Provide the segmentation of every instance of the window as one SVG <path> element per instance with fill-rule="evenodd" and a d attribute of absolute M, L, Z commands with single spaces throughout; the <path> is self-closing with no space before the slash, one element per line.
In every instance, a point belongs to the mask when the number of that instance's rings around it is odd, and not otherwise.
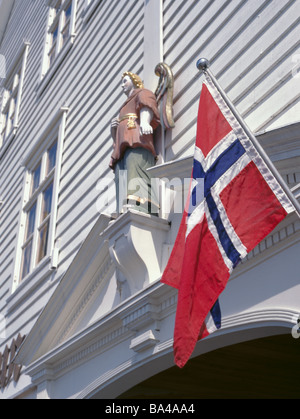
<path fill-rule="evenodd" d="M 52 22 L 48 30 L 49 38 L 48 64 L 50 68 L 55 59 L 63 48 L 67 41 L 71 33 L 70 29 L 71 27 L 72 0 L 63 1 L 61 0 L 55 3 L 56 4 L 52 11 Z"/>
<path fill-rule="evenodd" d="M 53 186 L 56 161 L 57 139 L 53 144 L 41 157 L 36 168 L 30 173 L 29 180 L 29 184 L 30 194 L 27 202 L 23 209 L 25 216 L 26 222 L 24 242 L 22 246 L 21 281 L 48 253 L 48 244 L 53 195 Z"/>
<path fill-rule="evenodd" d="M 75 24 L 77 0 L 48 0 L 49 11 L 45 42 L 44 54 L 41 75 L 41 79 L 49 81 L 55 71 L 73 44 L 75 37 Z"/>
<path fill-rule="evenodd" d="M 20 106 L 25 72 L 29 43 L 25 42 L 16 57 L 16 58 L 8 72 L 4 87 L 2 96 L 0 128 L 0 147 L 2 148 L 1 152 L 3 152 L 7 147 L 15 135 L 18 127 Z"/>
<path fill-rule="evenodd" d="M 58 250 L 55 244 L 55 231 L 58 197 L 59 182 L 61 166 L 62 148 L 67 108 L 61 108 L 40 139 L 24 159 L 25 171 L 25 176 L 23 197 L 23 206 L 21 215 L 19 239 L 15 267 L 14 284 L 14 288 L 27 277 L 31 275 L 40 264 L 51 264 L 50 268 L 55 268 L 57 265 Z"/>

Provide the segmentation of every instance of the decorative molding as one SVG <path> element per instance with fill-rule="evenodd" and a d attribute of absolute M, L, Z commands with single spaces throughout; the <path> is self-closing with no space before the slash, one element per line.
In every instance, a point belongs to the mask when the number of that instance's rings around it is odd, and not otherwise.
<path fill-rule="evenodd" d="M 300 183 L 297 184 L 291 188 L 291 190 L 296 198 L 299 200 L 300 198 Z"/>
<path fill-rule="evenodd" d="M 250 252 L 245 257 L 233 272 L 230 278 L 230 281 L 236 278 L 247 270 L 251 269 L 255 264 L 260 263 L 273 256 L 284 249 L 299 241 L 299 235 L 297 234 L 300 230 L 300 219 L 293 213 L 278 225 L 276 229 L 275 229 Z"/>
<path fill-rule="evenodd" d="M 153 298 L 152 293 L 156 294 L 158 291 L 166 286 L 157 282 L 141 292 L 140 297 L 138 294 L 133 298 L 129 299 L 116 309 L 114 309 L 94 324 L 65 341 L 35 361 L 26 368 L 25 372 L 32 376 L 35 385 L 42 379 L 44 369 L 49 372 L 50 367 L 56 377 L 81 362 L 86 361 L 91 357 L 101 353 L 111 345 L 115 346 L 117 343 L 125 340 L 132 336 L 132 329 L 129 330 L 130 320 L 129 312 L 133 312 L 134 321 L 144 326 L 145 314 L 149 312 L 149 297 Z M 166 291 L 172 292 L 172 288 Z M 20 352 L 17 357 L 19 361 Z"/>
<path fill-rule="evenodd" d="M 77 399 L 83 399 L 87 398 L 91 395 L 92 395 L 95 390 L 99 388 L 104 384 L 115 377 L 119 374 L 129 370 L 132 366 L 133 363 L 131 358 L 130 360 L 126 361 L 115 368 L 106 372 L 106 373 L 102 374 L 98 379 L 93 382 L 82 391 L 76 398 Z"/>
<path fill-rule="evenodd" d="M 292 325 L 296 324 L 299 317 L 299 311 L 292 310 L 279 308 L 269 308 L 240 313 L 225 317 L 222 320 L 222 327 L 219 332 L 226 331 L 226 329 L 240 328 L 244 326 L 248 325 L 264 323 L 275 324 L 284 323 L 287 325 Z"/>
<path fill-rule="evenodd" d="M 149 330 L 131 340 L 130 345 L 129 347 L 136 352 L 141 352 L 146 350 L 156 345 L 159 341 L 154 335 L 152 330 Z"/>
<path fill-rule="evenodd" d="M 139 305 L 135 310 L 130 310 L 130 312 L 123 317 L 121 315 L 123 326 L 132 331 L 137 331 L 143 327 L 155 321 L 159 320 L 158 314 L 160 310 L 159 306 L 153 305 L 147 298 L 143 305 Z"/>
<path fill-rule="evenodd" d="M 268 336 L 276 334 L 276 330 L 283 332 L 289 333 L 290 326 L 296 323 L 296 317 L 298 320 L 299 314 L 292 311 L 274 308 L 273 310 L 269 310 L 265 316 L 263 315 L 264 311 L 255 311 L 247 313 L 242 316 L 230 316 L 226 325 L 224 319 L 224 327 L 219 331 L 217 331 L 197 343 L 194 356 L 216 349 L 220 346 L 225 346 L 242 341 L 254 339 L 258 337 Z M 133 370 L 144 366 L 150 363 L 155 359 L 169 355 L 164 362 L 166 369 L 173 358 L 173 338 L 169 338 L 161 342 L 153 342 L 153 337 L 150 330 L 136 339 L 131 340 L 134 344 L 134 348 L 142 350 L 138 351 L 139 356 L 133 355 L 131 359 L 125 361 L 101 375 L 76 396 L 76 399 L 91 398 L 97 393 L 106 398 L 110 386 L 117 377 L 129 375 Z M 143 352 L 143 347 L 139 348 L 138 343 L 139 338 L 142 345 L 143 342 L 153 343 L 151 352 Z M 116 395 L 111 396 L 116 398 Z"/>
<path fill-rule="evenodd" d="M 80 393 L 79 397 L 90 397 L 94 390 L 105 389 L 113 379 L 121 374 L 125 375 L 136 368 L 149 362 L 153 359 L 169 353 L 171 357 L 173 340 L 167 332 L 161 330 L 162 320 L 175 315 L 177 300 L 177 291 L 157 281 L 151 284 L 113 309 L 91 325 L 71 336 L 71 333 L 84 310 L 88 305 L 101 283 L 100 277 L 112 267 L 108 254 L 107 248 L 106 258 L 102 259 L 100 274 L 95 276 L 78 301 L 76 309 L 65 326 L 59 338 L 61 342 L 55 347 L 28 366 L 24 372 L 32 376 L 33 383 L 37 384 L 48 379 L 54 380 L 92 359 L 96 356 L 105 356 L 105 352 L 119 344 L 128 342 L 128 348 L 132 349 L 134 353 L 131 359 L 125 362 L 120 358 L 121 364 L 112 368 Z M 207 345 L 200 342 L 197 346 L 202 350 L 210 350 L 220 343 L 219 337 L 226 336 L 226 342 L 231 342 L 231 336 L 241 333 L 245 335 L 246 331 L 251 329 L 249 336 L 263 336 L 271 327 L 286 331 L 294 324 L 299 315 L 296 311 L 279 307 L 269 308 L 260 308 L 223 317 L 222 329 L 206 339 L 215 339 Z M 290 223 L 297 225 L 297 221 L 291 216 L 282 228 L 295 233 L 300 227 L 291 228 Z M 252 260 L 249 260 L 249 270 L 252 266 Z M 160 331 L 159 338 L 155 335 L 156 331 Z M 113 223 L 103 230 L 103 234 Z M 286 237 L 290 239 L 290 235 L 283 237 L 284 243 Z M 237 275 L 242 275 L 242 271 Z"/>
<path fill-rule="evenodd" d="M 76 336 L 48 355 L 27 368 L 26 372 L 33 376 L 35 385 L 44 375 L 45 371 L 49 373 L 48 366 L 52 365 L 52 376 L 55 378 L 73 368 L 80 363 L 84 362 L 112 346 L 129 338 L 133 331 L 137 332 L 148 324 L 149 329 L 128 341 L 129 347 L 139 354 L 152 346 L 155 354 L 171 349 L 173 340 L 169 339 L 161 342 L 156 338 L 154 332 L 158 319 L 162 319 L 175 312 L 177 303 L 177 295 L 173 289 L 160 283 L 155 283 L 142 293 L 141 299 L 135 298 L 131 299 L 110 314 L 106 323 L 105 318 L 99 321 L 99 325 L 95 325 L 88 330 L 84 330 Z M 273 308 L 260 309 L 239 313 L 224 317 L 222 321 L 222 329 L 212 334 L 215 339 L 219 334 L 232 333 L 237 329 L 242 330 L 248 327 L 264 327 L 282 325 L 287 328 L 295 323 L 299 316 L 299 311 L 275 307 Z M 97 330 L 98 339 L 89 338 L 89 334 L 94 335 L 95 331 L 94 326 Z M 133 358 L 130 363 L 131 368 L 135 362 Z M 160 294 L 160 302 L 156 300 Z M 152 304 L 155 300 L 158 304 Z M 122 321 L 120 326 L 118 319 Z M 79 344 L 81 350 L 77 349 Z M 83 339 L 82 345 L 79 342 Z"/>
<path fill-rule="evenodd" d="M 25 372 L 31 376 L 34 384 L 50 379 L 54 380 L 95 357 L 108 351 L 110 347 L 114 347 L 119 343 L 127 341 L 129 348 L 133 350 L 135 354 L 123 363 L 120 357 L 120 364 L 110 369 L 83 390 L 77 398 L 90 397 L 95 390 L 104 389 L 116 376 L 125 375 L 134 369 L 168 353 L 172 356 L 173 339 L 165 335 L 165 340 L 158 339 L 155 335 L 156 318 L 163 318 L 170 314 L 171 306 L 174 312 L 176 308 L 176 297 L 172 288 L 159 283 L 150 286 L 139 295 L 130 299 L 98 322 L 90 327 L 84 330 L 43 357 L 27 367 Z M 212 339 L 208 350 L 212 350 L 214 346 L 219 344 L 218 336 L 226 335 L 226 341 L 230 342 L 230 334 L 243 333 L 248 329 L 252 329 L 251 338 L 256 334 L 260 335 L 263 328 L 268 332 L 270 327 L 281 328 L 287 332 L 299 317 L 299 313 L 294 310 L 274 307 L 265 309 L 257 309 L 224 317 L 222 329 L 210 335 L 207 339 Z M 141 327 L 145 326 L 145 315 L 148 321 L 148 329 L 137 336 L 132 337 L 132 329 L 128 330 L 128 326 L 139 323 Z M 207 348 L 206 344 L 201 341 L 197 346 L 201 348 Z M 145 350 L 152 348 L 151 353 Z M 156 305 L 152 304 L 159 298 Z M 135 358 L 138 353 L 140 358 Z"/>
<path fill-rule="evenodd" d="M 25 373 L 31 375 L 33 384 L 36 385 L 46 380 L 53 380 L 64 374 L 69 370 L 79 365 L 83 362 L 87 362 L 91 358 L 104 352 L 110 345 L 114 345 L 128 337 L 128 331 L 123 326 L 119 327 L 113 328 L 98 338 L 97 340 L 93 339 L 84 344 L 80 345 L 80 339 L 74 339 L 71 343 L 75 345 L 75 349 L 65 354 L 66 350 L 63 345 L 62 345 L 36 362 L 30 365 L 25 369 Z"/>
<path fill-rule="evenodd" d="M 105 280 L 107 276 L 111 269 L 112 264 L 112 260 L 108 256 L 101 266 L 101 270 L 95 275 L 95 279 L 89 284 L 89 286 L 79 302 L 76 306 L 72 315 L 68 323 L 65 327 L 63 331 L 60 335 L 58 339 L 57 344 L 59 344 L 66 340 L 77 323 L 77 321 L 82 313 L 83 313 L 86 307 L 93 297 L 96 291 L 99 290 L 99 286 L 104 286 Z"/>
<path fill-rule="evenodd" d="M 82 347 L 82 348 L 74 353 L 70 357 L 66 357 L 63 361 L 57 363 L 53 368 L 53 372 L 55 377 L 56 377 L 66 372 L 66 369 L 69 369 L 79 364 L 83 361 L 86 362 L 90 358 L 103 352 L 110 344 L 115 344 L 121 340 L 128 336 L 128 332 L 123 326 L 110 330 L 109 332 L 90 344 Z"/>

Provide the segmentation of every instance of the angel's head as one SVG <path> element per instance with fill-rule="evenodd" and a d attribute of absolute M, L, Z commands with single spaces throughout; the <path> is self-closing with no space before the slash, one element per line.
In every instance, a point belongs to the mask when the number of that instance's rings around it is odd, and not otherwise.
<path fill-rule="evenodd" d="M 128 71 L 127 71 L 122 74 L 122 86 L 124 93 L 125 93 L 123 85 L 127 84 L 129 87 L 129 84 L 132 84 L 132 88 L 142 88 L 144 87 L 143 83 L 141 79 L 138 75 Z"/>

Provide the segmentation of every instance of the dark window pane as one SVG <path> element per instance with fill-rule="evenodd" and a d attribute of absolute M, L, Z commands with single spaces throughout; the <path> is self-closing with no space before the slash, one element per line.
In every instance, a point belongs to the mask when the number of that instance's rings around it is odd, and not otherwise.
<path fill-rule="evenodd" d="M 49 65 L 51 66 L 55 58 L 56 54 L 56 48 L 58 33 L 58 25 L 52 33 L 51 36 L 51 42 L 48 54 L 49 56 Z"/>
<path fill-rule="evenodd" d="M 38 188 L 40 181 L 41 165 L 39 165 L 34 171 L 32 174 L 32 187 L 31 194 Z"/>
<path fill-rule="evenodd" d="M 58 34 L 58 26 L 56 26 L 56 27 L 52 33 L 52 46 L 55 42 L 56 43 L 57 38 Z"/>
<path fill-rule="evenodd" d="M 48 151 L 47 156 L 48 160 L 47 169 L 47 174 L 49 174 L 51 170 L 55 167 L 56 161 L 56 154 L 57 148 L 57 144 L 56 141 Z"/>
<path fill-rule="evenodd" d="M 69 25 L 66 25 L 63 30 L 62 33 L 62 46 L 64 45 L 66 41 L 69 37 Z"/>
<path fill-rule="evenodd" d="M 3 116 L 3 125 L 2 136 L 5 141 L 5 134 L 8 121 L 8 110 L 7 112 L 2 114 Z"/>
<path fill-rule="evenodd" d="M 12 130 L 13 126 L 14 118 L 15 114 L 16 102 L 16 98 L 14 97 L 11 98 L 10 111 L 10 130 Z"/>
<path fill-rule="evenodd" d="M 49 66 L 51 66 L 54 61 L 55 57 L 55 49 L 52 49 L 49 55 Z"/>
<path fill-rule="evenodd" d="M 51 213 L 52 197 L 53 187 L 53 183 L 51 183 L 48 187 L 43 193 L 43 200 L 42 213 L 42 217 L 41 221 L 42 221 Z"/>
<path fill-rule="evenodd" d="M 32 248 L 32 240 L 31 240 L 27 243 L 26 247 L 23 250 L 22 262 L 21 275 L 21 279 L 22 279 L 29 273 L 30 269 L 30 264 Z"/>
<path fill-rule="evenodd" d="M 70 3 L 70 4 L 64 12 L 64 22 L 62 32 L 62 44 L 64 45 L 70 34 L 70 22 L 72 10 L 72 3 Z"/>
<path fill-rule="evenodd" d="M 67 21 L 71 16 L 72 6 L 72 2 L 67 9 L 65 11 L 65 21 Z"/>
<path fill-rule="evenodd" d="M 49 222 L 47 222 L 42 228 L 39 233 L 39 239 L 38 252 L 37 263 L 39 263 L 47 253 L 48 231 L 49 233 Z"/>
<path fill-rule="evenodd" d="M 27 215 L 27 223 L 26 230 L 25 241 L 27 241 L 29 237 L 33 234 L 34 230 L 35 221 L 36 207 L 36 203 L 35 203 L 30 210 Z"/>

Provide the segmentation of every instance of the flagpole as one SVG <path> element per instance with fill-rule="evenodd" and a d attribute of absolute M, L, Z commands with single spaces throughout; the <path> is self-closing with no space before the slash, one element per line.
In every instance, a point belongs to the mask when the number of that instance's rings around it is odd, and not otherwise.
<path fill-rule="evenodd" d="M 215 77 L 212 73 L 209 68 L 209 62 L 206 58 L 202 58 L 198 60 L 196 65 L 198 69 L 209 76 L 225 102 L 241 126 L 262 158 L 269 169 L 281 187 L 288 197 L 294 207 L 297 214 L 300 219 L 300 205 L 289 188 L 264 150 L 243 119 L 220 85 Z"/>

